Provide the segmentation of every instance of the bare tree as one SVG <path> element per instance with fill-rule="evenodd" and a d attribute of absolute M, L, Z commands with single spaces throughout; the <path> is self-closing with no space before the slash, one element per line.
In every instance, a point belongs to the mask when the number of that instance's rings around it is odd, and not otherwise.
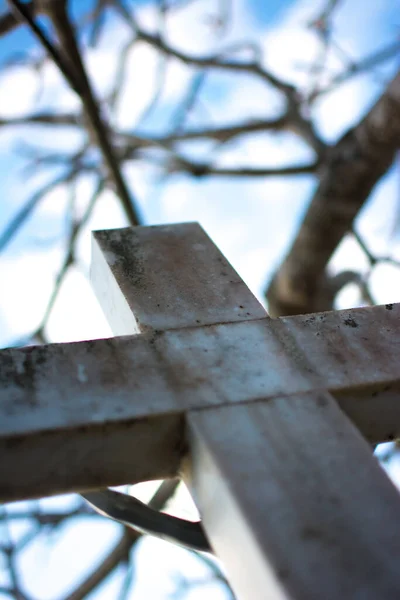
<path fill-rule="evenodd" d="M 247 181 L 250 195 L 252 183 L 281 180 L 313 181 L 307 212 L 288 252 L 264 290 L 271 316 L 333 309 L 338 293 L 350 283 L 359 289 L 359 303 L 376 303 L 371 283 L 375 270 L 383 264 L 400 267 L 397 223 L 393 224 L 392 251 L 379 256 L 359 229 L 356 218 L 376 187 L 395 164 L 400 142 L 400 74 L 396 72 L 399 55 L 398 22 L 372 52 L 355 57 L 342 41 L 338 24 L 346 1 L 328 0 L 298 25 L 314 42 L 307 64 L 296 64 L 296 45 L 293 52 L 294 74 L 277 73 L 274 57 L 263 43 L 266 24 L 244 40 L 235 13 L 247 3 L 222 0 L 211 5 L 195 0 L 160 0 L 152 4 L 138 5 L 120 0 L 97 0 L 89 7 L 63 0 L 38 0 L 26 3 L 10 0 L 0 17 L 0 35 L 7 45 L 1 71 L 5 82 L 19 69 L 36 77 L 38 98 L 24 114 L 0 115 L 0 134 L 10 130 L 23 139 L 17 150 L 24 164 L 24 176 L 41 174 L 40 182 L 0 228 L 0 250 L 5 254 L 54 191 L 67 192 L 64 233 L 57 238 L 65 250 L 52 290 L 37 326 L 11 342 L 18 345 L 49 342 L 48 324 L 68 274 L 82 263 L 79 243 L 88 232 L 101 202 L 110 197 L 123 213 L 126 224 L 134 226 L 149 222 L 146 203 L 128 173 L 131 166 L 147 171 L 153 188 L 167 187 L 180 176 L 194 185 L 209 179 Z M 8 574 L 0 590 L 5 597 L 24 599 L 35 597 L 25 586 L 20 557 L 39 537 L 68 527 L 72 522 L 99 519 L 85 504 L 72 500 L 67 509 L 49 509 L 38 502 L 2 509 L 1 526 L 5 533 L 1 547 L 3 565 Z M 139 534 L 121 527 L 119 536 L 107 553 L 63 598 L 77 600 L 100 588 L 111 574 L 119 573 L 120 599 L 131 593 Z M 320 132 L 318 112 L 324 101 L 362 76 L 369 82 L 374 97 L 357 122 L 347 124 L 348 129 L 331 141 Z M 266 96 L 265 110 L 256 115 L 243 112 L 227 121 L 213 105 L 213 87 L 230 102 L 240 85 Z M 205 576 L 177 577 L 175 595 L 183 597 L 190 586 L 214 583 L 223 586 L 227 597 L 233 597 L 216 562 L 204 555 L 198 555 Z M 347 235 L 364 255 L 367 266 L 363 271 L 347 266 L 333 274 L 330 263 L 332 255 Z M 140 112 L 134 102 L 143 95 L 141 74 L 132 80 L 132 55 L 145 51 L 150 52 L 154 83 Z M 192 49 L 173 39 L 185 17 L 199 20 L 206 41 L 194 39 Z M 276 160 L 270 153 L 272 138 L 293 142 L 301 159 Z M 177 494 L 178 482 L 162 482 L 150 503 L 160 510 Z M 62 78 L 57 84 L 70 94 L 68 102 L 52 101 L 48 72 L 52 64 Z M 105 46 L 114 63 L 113 73 L 102 88 L 102 52 Z M 135 118 L 128 124 L 119 117 L 125 97 L 131 98 Z M 181 76 L 171 109 L 168 100 L 168 88 L 179 65 Z M 257 143 L 263 155 L 251 164 L 246 156 L 249 141 Z M 71 149 L 55 144 L 66 130 L 75 136 Z M 13 36 L 22 30 L 27 45 L 14 52 Z M 17 523 L 30 523 L 24 535 L 15 534 Z M 80 191 L 81 182 L 91 182 L 83 200 Z M 95 68 L 90 66 L 92 57 L 99 57 Z M 259 271 L 267 272 L 267 264 L 260 264 Z M 243 205 L 237 213 L 243 218 Z"/>

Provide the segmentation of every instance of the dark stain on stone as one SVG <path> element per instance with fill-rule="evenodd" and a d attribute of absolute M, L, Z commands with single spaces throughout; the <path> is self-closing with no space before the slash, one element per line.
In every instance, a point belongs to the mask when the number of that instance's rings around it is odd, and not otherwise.
<path fill-rule="evenodd" d="M 301 534 L 302 538 L 312 540 L 321 539 L 324 537 L 323 536 L 320 531 L 316 528 L 311 526 L 307 526 L 302 529 Z"/>
<path fill-rule="evenodd" d="M 351 317 L 348 317 L 348 318 L 344 320 L 344 324 L 347 326 L 354 328 L 356 328 L 359 326 L 355 320 Z"/>
<path fill-rule="evenodd" d="M 320 395 L 316 397 L 316 404 L 321 407 L 323 407 L 327 406 L 328 402 L 326 398 L 324 396 Z"/>

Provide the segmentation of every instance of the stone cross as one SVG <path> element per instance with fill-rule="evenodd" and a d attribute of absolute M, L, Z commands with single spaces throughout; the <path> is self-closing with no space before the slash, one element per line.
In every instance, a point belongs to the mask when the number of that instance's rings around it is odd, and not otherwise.
<path fill-rule="evenodd" d="M 0 501 L 10 501 L 181 475 L 191 490 L 210 541 L 239 599 L 300 600 L 396 600 L 400 597 L 400 496 L 372 455 L 371 444 L 400 436 L 400 304 L 274 319 L 270 317 L 197 223 L 104 231 L 94 233 L 92 278 L 97 294 L 117 338 L 5 350 L 0 353 Z"/>

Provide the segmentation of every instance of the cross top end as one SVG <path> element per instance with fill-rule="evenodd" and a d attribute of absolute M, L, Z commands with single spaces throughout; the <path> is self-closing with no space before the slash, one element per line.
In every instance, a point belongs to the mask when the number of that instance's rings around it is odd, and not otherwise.
<path fill-rule="evenodd" d="M 98 297 L 115 335 L 123 335 L 155 330 L 163 330 L 263 318 L 267 316 L 266 311 L 256 299 L 230 264 L 197 223 L 131 228 L 94 232 L 93 242 L 91 278 Z"/>

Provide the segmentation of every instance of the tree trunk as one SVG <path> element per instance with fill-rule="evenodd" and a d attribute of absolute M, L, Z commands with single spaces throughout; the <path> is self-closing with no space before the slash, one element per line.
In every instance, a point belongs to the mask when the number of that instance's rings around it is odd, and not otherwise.
<path fill-rule="evenodd" d="M 266 292 L 270 316 L 302 314 L 332 309 L 334 297 L 343 284 L 336 279 L 329 279 L 326 273 L 326 266 L 332 254 L 351 227 L 354 219 L 375 185 L 390 167 L 400 144 L 400 71 L 367 115 L 354 127 L 344 134 L 337 144 L 329 149 L 319 172 L 319 184 L 300 229 L 291 249 L 273 278 Z M 352 280 L 349 273 L 346 280 Z"/>

